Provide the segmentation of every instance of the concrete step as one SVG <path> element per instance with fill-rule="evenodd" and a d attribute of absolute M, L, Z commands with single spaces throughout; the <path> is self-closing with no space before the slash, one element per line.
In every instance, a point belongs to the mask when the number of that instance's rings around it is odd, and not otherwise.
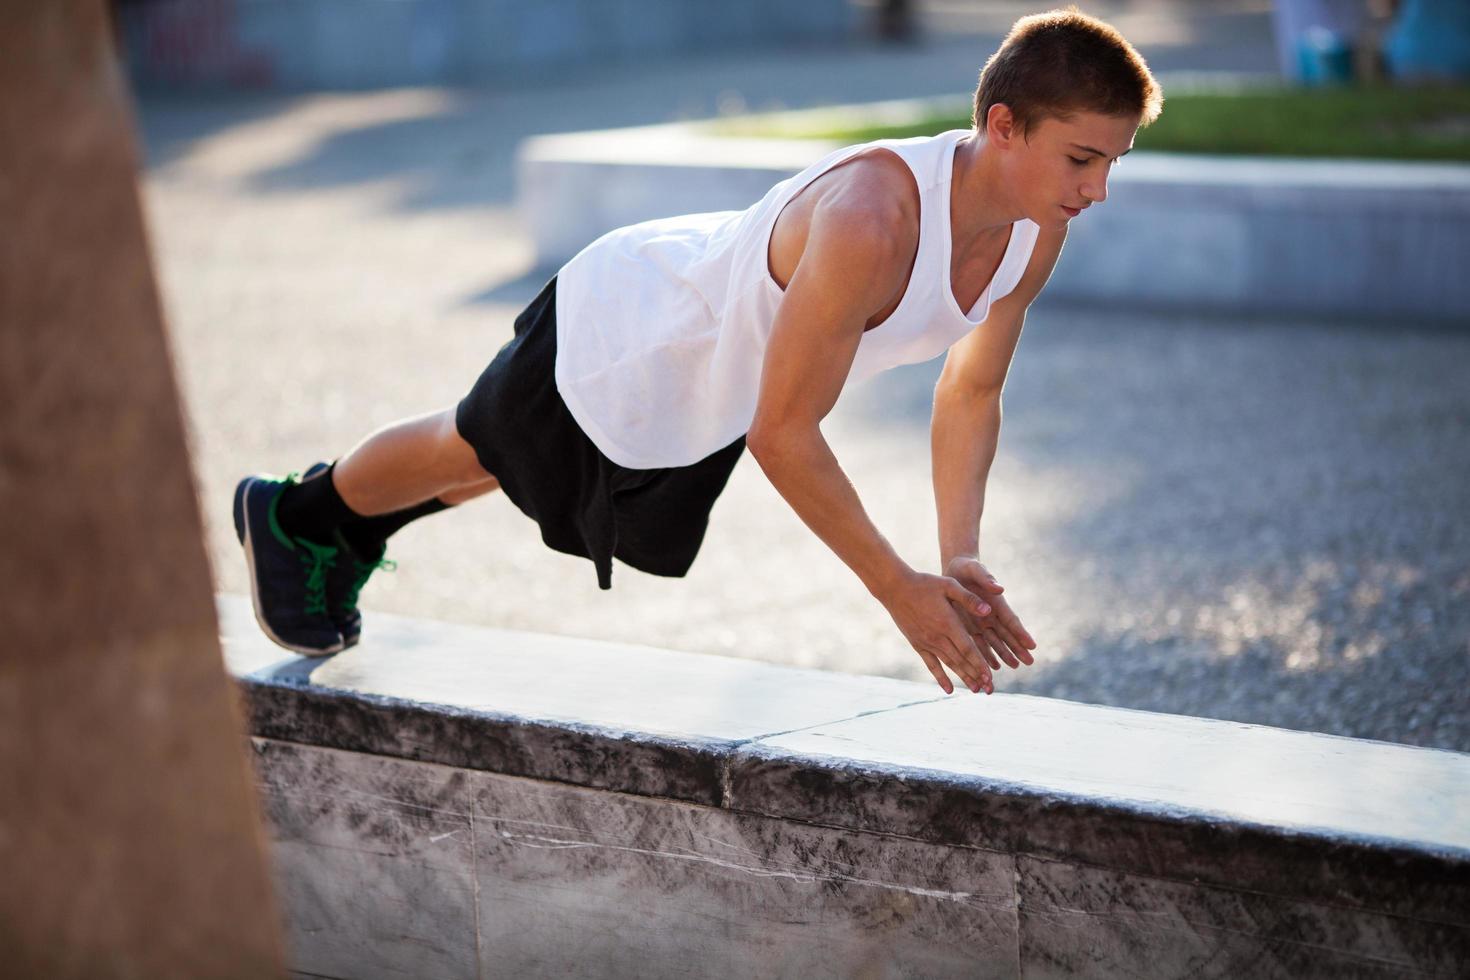
<path fill-rule="evenodd" d="M 815 671 L 654 648 L 421 621 L 369 611 L 362 645 L 328 659 L 299 658 L 271 645 L 257 629 L 247 598 L 219 597 L 225 656 L 244 693 L 297 970 L 339 976 L 407 969 L 472 976 L 477 965 L 509 975 L 610 976 L 1092 975 L 1323 976 L 1456 975 L 1470 958 L 1470 757 L 1459 753 L 1015 695 L 943 695 L 927 684 Z"/>

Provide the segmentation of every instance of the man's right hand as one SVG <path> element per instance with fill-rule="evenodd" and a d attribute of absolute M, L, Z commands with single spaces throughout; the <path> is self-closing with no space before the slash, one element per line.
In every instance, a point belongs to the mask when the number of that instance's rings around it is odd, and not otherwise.
<path fill-rule="evenodd" d="M 904 636 L 919 655 L 946 694 L 953 693 L 953 685 L 943 669 L 945 665 L 974 692 L 994 693 L 991 671 L 970 635 L 956 605 L 979 617 L 990 615 L 990 605 L 954 578 L 911 571 L 877 595 Z"/>

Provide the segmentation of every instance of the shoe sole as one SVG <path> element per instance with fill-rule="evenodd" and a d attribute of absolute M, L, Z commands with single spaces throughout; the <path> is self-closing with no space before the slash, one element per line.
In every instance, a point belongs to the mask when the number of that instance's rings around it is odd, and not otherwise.
<path fill-rule="evenodd" d="M 327 648 L 304 647 L 290 643 L 276 634 L 263 615 L 253 557 L 253 547 L 249 524 L 245 518 L 247 511 L 246 505 L 252 489 L 259 489 L 260 480 L 255 477 L 247 477 L 237 486 L 234 502 L 233 515 L 236 532 L 245 553 L 249 575 L 253 609 L 259 627 L 272 642 L 287 650 L 310 657 L 328 656 L 342 651 L 346 647 L 343 643 Z"/>

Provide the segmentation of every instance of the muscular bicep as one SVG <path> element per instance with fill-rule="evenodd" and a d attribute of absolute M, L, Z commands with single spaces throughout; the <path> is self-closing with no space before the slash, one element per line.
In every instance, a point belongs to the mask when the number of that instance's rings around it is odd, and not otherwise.
<path fill-rule="evenodd" d="M 940 379 L 940 385 L 961 387 L 973 393 L 996 393 L 1002 389 L 1022 331 L 1027 310 L 1050 276 L 1059 255 L 1065 236 L 1065 229 L 1059 232 L 1043 230 L 1039 235 L 1026 269 L 1015 289 L 992 305 L 986 319 L 950 348 Z"/>
<path fill-rule="evenodd" d="M 868 320 L 894 296 L 908 267 L 900 261 L 905 243 L 903 234 L 894 234 L 892 216 L 862 208 L 845 207 L 819 207 L 814 214 L 803 255 L 784 292 L 766 346 L 755 415 L 749 435 L 752 446 L 788 428 L 816 425 L 831 411 L 846 379 Z"/>

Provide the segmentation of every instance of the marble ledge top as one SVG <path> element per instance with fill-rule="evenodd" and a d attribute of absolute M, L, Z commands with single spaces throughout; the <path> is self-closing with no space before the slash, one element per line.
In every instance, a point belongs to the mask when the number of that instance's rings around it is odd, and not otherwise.
<path fill-rule="evenodd" d="M 547 635 L 429 622 L 370 611 L 362 644 L 330 658 L 300 658 L 271 644 L 258 629 L 247 597 L 220 596 L 218 606 L 226 664 L 244 686 L 254 735 L 565 782 L 956 844 L 1051 855 L 1169 876 L 1190 877 L 1470 925 L 1470 754 L 1016 695 L 943 694 L 930 684 L 784 667 L 746 660 Z"/>

